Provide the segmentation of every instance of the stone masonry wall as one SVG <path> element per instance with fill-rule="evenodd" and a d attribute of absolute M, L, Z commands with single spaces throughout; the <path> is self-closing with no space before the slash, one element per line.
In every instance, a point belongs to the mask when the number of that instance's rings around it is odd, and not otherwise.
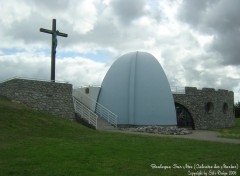
<path fill-rule="evenodd" d="M 173 94 L 175 102 L 180 104 L 184 106 L 190 113 L 193 119 L 195 129 L 201 129 L 222 128 L 230 127 L 234 126 L 234 95 L 232 91 L 222 90 L 217 90 L 209 88 L 203 88 L 201 91 L 194 87 L 185 87 L 185 94 Z"/>
<path fill-rule="evenodd" d="M 18 101 L 31 107 L 38 110 L 46 112 L 50 114 L 66 118 L 73 119 L 74 117 L 74 109 L 72 97 L 72 84 L 60 83 L 43 81 L 31 80 L 21 79 L 15 78 L 17 79 L 12 79 L 7 81 L 0 84 L 0 94 L 9 98 L 13 100 Z"/>

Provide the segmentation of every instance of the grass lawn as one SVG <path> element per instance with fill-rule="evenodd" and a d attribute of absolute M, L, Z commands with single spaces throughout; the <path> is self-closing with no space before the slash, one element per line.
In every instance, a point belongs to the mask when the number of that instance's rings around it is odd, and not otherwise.
<path fill-rule="evenodd" d="M 0 175 L 4 176 L 8 175 L 13 176 L 56 176 L 103 175 L 144 176 L 148 175 L 181 176 L 190 175 L 199 172 L 206 172 L 209 176 L 210 170 L 217 173 L 224 172 L 240 175 L 240 170 L 224 168 L 211 169 L 201 168 L 185 168 L 186 164 L 191 167 L 200 165 L 226 167 L 223 165 L 234 165 L 239 164 L 240 152 L 239 153 L 240 145 L 201 141 L 186 139 L 137 135 L 97 131 L 86 127 L 76 122 L 48 115 L 31 109 L 19 104 L 12 102 L 5 98 L 0 97 Z M 171 167 L 170 169 L 157 168 L 153 169 L 150 164 L 160 167 L 160 165 Z"/>
<path fill-rule="evenodd" d="M 214 130 L 220 132 L 220 137 L 229 138 L 231 138 L 240 139 L 240 118 L 236 118 L 235 121 L 235 126 L 231 128 L 221 129 L 216 129 Z"/>

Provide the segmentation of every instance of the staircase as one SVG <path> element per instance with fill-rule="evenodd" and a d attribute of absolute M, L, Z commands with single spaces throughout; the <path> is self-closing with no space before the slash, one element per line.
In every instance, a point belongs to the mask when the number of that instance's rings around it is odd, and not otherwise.
<path fill-rule="evenodd" d="M 81 116 L 81 118 L 85 119 L 85 121 L 86 121 L 93 126 L 98 130 L 114 130 L 117 125 L 117 116 L 109 110 L 97 102 L 91 99 L 87 96 L 82 93 L 85 98 L 88 98 L 91 103 L 91 105 L 94 104 L 96 105 L 96 113 L 91 110 L 90 108 L 83 104 L 80 100 L 73 96 L 73 100 L 75 112 L 76 113 Z"/>
<path fill-rule="evenodd" d="M 75 97 L 73 95 L 73 100 L 75 113 L 76 113 L 87 122 L 91 125 L 95 127 L 97 130 L 98 124 L 97 125 L 98 120 L 98 116 L 86 106 L 82 103 Z"/>
<path fill-rule="evenodd" d="M 101 118 L 98 118 L 97 123 L 97 129 L 100 130 L 116 130 L 116 128 L 105 120 Z"/>

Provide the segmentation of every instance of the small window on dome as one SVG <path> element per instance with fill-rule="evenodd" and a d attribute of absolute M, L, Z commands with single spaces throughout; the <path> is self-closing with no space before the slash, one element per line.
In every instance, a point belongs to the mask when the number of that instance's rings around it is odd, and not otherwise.
<path fill-rule="evenodd" d="M 88 94 L 89 94 L 89 88 L 85 88 L 85 93 Z"/>

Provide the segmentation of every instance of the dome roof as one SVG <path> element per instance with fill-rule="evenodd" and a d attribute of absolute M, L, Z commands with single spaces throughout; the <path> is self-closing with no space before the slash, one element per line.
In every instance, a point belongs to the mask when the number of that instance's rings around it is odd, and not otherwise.
<path fill-rule="evenodd" d="M 100 93 L 98 98 L 98 102 L 113 112 L 118 115 L 118 124 L 145 125 L 176 125 L 176 115 L 173 97 L 170 88 L 167 78 L 159 62 L 151 54 L 144 52 L 131 52 L 119 57 L 113 64 L 108 71 L 103 81 Z"/>

